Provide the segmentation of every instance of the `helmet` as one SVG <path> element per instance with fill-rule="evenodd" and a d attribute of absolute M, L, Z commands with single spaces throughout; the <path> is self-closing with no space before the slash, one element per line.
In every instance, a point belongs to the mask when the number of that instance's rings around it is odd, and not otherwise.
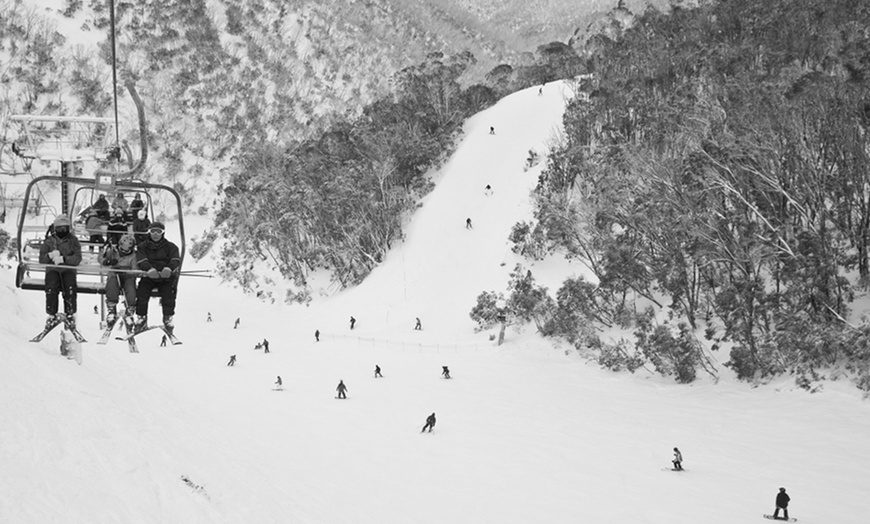
<path fill-rule="evenodd" d="M 139 220 L 143 220 L 146 218 L 147 214 L 145 210 L 144 209 L 140 209 L 137 213 L 137 216 Z"/>
<path fill-rule="evenodd" d="M 121 251 L 126 253 L 132 251 L 135 245 L 135 241 L 133 235 L 126 234 L 121 236 L 118 242 L 118 246 Z"/>
<path fill-rule="evenodd" d="M 69 218 L 66 214 L 59 214 L 56 218 L 53 224 L 55 227 L 66 226 L 68 227 L 71 226 L 71 222 Z"/>
<path fill-rule="evenodd" d="M 161 232 L 165 231 L 165 227 L 163 223 L 159 222 L 152 222 L 149 227 L 149 231 L 156 230 L 160 230 Z"/>

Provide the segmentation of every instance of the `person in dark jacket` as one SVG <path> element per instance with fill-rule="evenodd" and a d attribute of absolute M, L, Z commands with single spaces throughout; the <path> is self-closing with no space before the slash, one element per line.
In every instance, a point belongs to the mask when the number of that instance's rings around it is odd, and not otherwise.
<path fill-rule="evenodd" d="M 381 373 L 381 369 L 378 364 L 377 366 L 376 364 L 374 372 L 374 376 L 375 378 L 382 377 L 384 376 Z"/>
<path fill-rule="evenodd" d="M 57 216 L 53 224 L 52 231 L 43 242 L 40 248 L 39 263 L 57 266 L 71 266 L 68 268 L 46 268 L 45 275 L 46 311 L 48 315 L 47 326 L 56 322 L 59 305 L 58 295 L 62 293 L 67 322 L 74 325 L 74 319 L 77 308 L 77 276 L 74 267 L 79 265 L 82 260 L 81 246 L 78 240 L 70 230 L 72 223 L 67 215 L 62 214 Z"/>
<path fill-rule="evenodd" d="M 787 495 L 785 487 L 780 487 L 775 501 L 776 507 L 773 517 L 774 519 L 778 519 L 779 510 L 783 510 L 783 520 L 789 520 L 787 507 L 790 501 L 789 495 Z"/>
<path fill-rule="evenodd" d="M 336 389 L 338 393 L 337 397 L 336 398 L 342 399 L 346 399 L 346 394 L 347 388 L 344 384 L 342 379 Z"/>
<path fill-rule="evenodd" d="M 139 209 L 134 216 L 132 223 L 133 232 L 139 242 L 146 240 L 148 236 L 148 232 L 152 222 L 147 217 L 147 212 L 143 209 Z"/>
<path fill-rule="evenodd" d="M 448 366 L 442 366 L 442 376 L 447 379 L 450 379 L 450 372 Z"/>
<path fill-rule="evenodd" d="M 435 414 L 434 412 L 426 418 L 426 423 L 421 431 L 422 432 L 426 432 L 427 428 L 430 433 L 434 427 L 436 420 Z"/>
<path fill-rule="evenodd" d="M 135 193 L 133 201 L 130 204 L 129 212 L 135 217 L 137 215 L 138 211 L 144 209 L 145 205 L 141 198 L 141 196 L 139 193 Z"/>
<path fill-rule="evenodd" d="M 140 280 L 137 290 L 136 315 L 136 328 L 142 330 L 147 324 L 148 305 L 152 290 L 157 287 L 161 300 L 164 326 L 171 330 L 173 326 L 173 318 L 175 310 L 178 271 L 181 265 L 181 260 L 178 247 L 165 238 L 165 226 L 160 222 L 155 222 L 151 224 L 148 238 L 137 247 L 137 268 L 147 273 Z"/>
<path fill-rule="evenodd" d="M 104 194 L 100 194 L 97 201 L 92 205 L 92 209 L 96 210 L 99 217 L 108 220 L 110 216 L 109 209 L 109 203 L 106 199 L 106 197 Z"/>
<path fill-rule="evenodd" d="M 674 466 L 674 470 L 683 470 L 681 465 L 682 461 L 682 457 L 681 453 L 677 447 L 673 448 L 674 454 L 674 458 L 672 462 Z"/>
<path fill-rule="evenodd" d="M 108 242 L 112 244 L 117 244 L 120 239 L 127 231 L 127 221 L 125 220 L 123 211 L 116 207 L 112 216 L 109 220 L 107 230 Z"/>

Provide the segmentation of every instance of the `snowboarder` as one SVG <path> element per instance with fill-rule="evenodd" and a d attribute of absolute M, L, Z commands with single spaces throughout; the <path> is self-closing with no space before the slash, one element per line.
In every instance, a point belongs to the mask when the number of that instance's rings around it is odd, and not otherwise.
<path fill-rule="evenodd" d="M 136 312 L 137 316 L 136 331 L 146 328 L 149 302 L 152 289 L 157 288 L 160 294 L 163 317 L 163 326 L 170 331 L 174 328 L 173 319 L 175 311 L 178 271 L 181 264 L 181 260 L 178 247 L 165 238 L 165 226 L 160 222 L 153 222 L 149 229 L 148 237 L 138 245 L 136 256 L 138 268 L 146 272 L 145 277 L 141 278 L 137 289 Z"/>
<path fill-rule="evenodd" d="M 488 134 L 492 135 L 495 135 L 495 130 L 493 126 L 490 126 L 490 133 Z"/>
<path fill-rule="evenodd" d="M 211 313 L 209 311 L 207 314 L 207 322 L 213 322 Z"/>
<path fill-rule="evenodd" d="M 787 507 L 790 501 L 790 498 L 786 491 L 785 487 L 780 487 L 777 495 L 775 500 L 776 508 L 773 515 L 773 519 L 778 519 L 779 510 L 783 510 L 783 520 L 789 520 Z"/>
<path fill-rule="evenodd" d="M 48 318 L 46 322 L 47 327 L 56 323 L 59 306 L 58 294 L 62 294 L 65 313 L 68 325 L 74 326 L 74 318 L 77 307 L 77 276 L 74 267 L 79 265 L 82 260 L 81 246 L 77 238 L 71 233 L 70 229 L 72 224 L 68 216 L 60 213 L 54 221 L 52 230 L 43 242 L 40 248 L 39 263 L 44 264 L 52 264 L 56 266 L 71 266 L 67 268 L 46 268 L 45 275 L 46 311 Z"/>
<path fill-rule="evenodd" d="M 485 187 L 485 195 L 489 196 L 493 194 L 493 192 L 492 188 L 490 184 L 487 184 Z"/>
<path fill-rule="evenodd" d="M 240 318 L 237 318 L 234 323 L 234 328 L 232 329 L 237 329 L 239 327 L 240 323 Z"/>
<path fill-rule="evenodd" d="M 227 364 L 227 366 L 234 366 L 236 359 L 236 355 L 231 355 L 229 360 Z"/>
<path fill-rule="evenodd" d="M 374 378 L 383 377 L 381 373 L 381 369 L 378 364 L 377 366 L 376 364 L 374 372 Z"/>
<path fill-rule="evenodd" d="M 342 379 L 340 381 L 336 389 L 338 393 L 337 397 L 336 398 L 342 399 L 346 399 L 346 394 L 347 388 L 344 384 Z"/>
<path fill-rule="evenodd" d="M 466 221 L 466 229 L 473 229 L 471 218 L 467 218 Z"/>
<path fill-rule="evenodd" d="M 277 389 L 281 389 L 283 384 L 282 380 L 280 376 L 277 376 L 277 379 L 275 383 L 277 387 Z"/>
<path fill-rule="evenodd" d="M 319 330 L 316 330 L 314 334 L 317 343 L 318 342 L 319 342 L 320 333 Z"/>
<path fill-rule="evenodd" d="M 168 335 L 164 334 L 161 339 L 160 347 L 165 347 L 167 344 L 167 336 Z"/>
<path fill-rule="evenodd" d="M 673 447 L 674 454 L 674 458 L 672 462 L 674 466 L 674 470 L 680 471 L 684 469 L 681 467 L 682 457 L 681 453 L 677 447 Z"/>
<path fill-rule="evenodd" d="M 353 330 L 355 325 L 356 320 L 352 315 L 350 318 L 350 329 Z"/>
<path fill-rule="evenodd" d="M 421 325 L 421 321 L 419 317 L 416 317 L 416 323 L 414 329 L 415 330 L 420 330 L 422 329 Z"/>
<path fill-rule="evenodd" d="M 111 326 L 118 318 L 117 308 L 122 290 L 124 295 L 125 303 L 128 309 L 127 314 L 132 315 L 136 305 L 137 299 L 136 277 L 134 273 L 110 272 L 106 278 L 105 288 L 106 304 L 107 308 L 106 321 Z M 107 244 L 101 251 L 99 260 L 101 265 L 122 270 L 133 270 L 136 266 L 135 240 L 132 235 L 126 234 L 119 239 L 117 246 Z"/>
<path fill-rule="evenodd" d="M 426 422 L 421 431 L 421 432 L 425 432 L 427 428 L 430 433 L 434 427 L 436 420 L 435 414 L 434 412 L 426 418 Z"/>
<path fill-rule="evenodd" d="M 269 353 L 269 344 L 268 340 L 264 338 L 263 343 L 262 341 L 262 346 L 264 349 L 264 353 L 267 354 Z"/>
<path fill-rule="evenodd" d="M 451 379 L 450 374 L 448 367 L 449 366 L 442 366 L 442 376 L 447 379 Z"/>

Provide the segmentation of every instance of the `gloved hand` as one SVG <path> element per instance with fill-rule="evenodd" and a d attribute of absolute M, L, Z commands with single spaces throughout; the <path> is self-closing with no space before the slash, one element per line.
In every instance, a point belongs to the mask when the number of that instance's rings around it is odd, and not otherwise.
<path fill-rule="evenodd" d="M 61 255 L 59 251 L 59 250 L 56 249 L 48 253 L 48 255 L 50 259 L 54 260 Z"/>
<path fill-rule="evenodd" d="M 63 256 L 62 256 L 58 254 L 57 256 L 53 257 L 52 256 L 52 260 L 55 265 L 59 265 L 63 264 L 64 261 Z"/>
<path fill-rule="evenodd" d="M 170 268 L 169 267 L 165 267 L 160 271 L 160 275 L 163 279 L 167 279 L 171 277 L 172 272 Z"/>
<path fill-rule="evenodd" d="M 158 279 L 160 275 L 156 268 L 150 268 L 147 272 L 147 276 L 152 279 Z"/>

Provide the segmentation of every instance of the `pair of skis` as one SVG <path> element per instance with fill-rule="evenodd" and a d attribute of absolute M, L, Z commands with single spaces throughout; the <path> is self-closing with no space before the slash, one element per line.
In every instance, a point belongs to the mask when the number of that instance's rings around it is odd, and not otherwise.
<path fill-rule="evenodd" d="M 111 336 L 111 334 L 120 319 L 120 321 L 124 326 L 128 335 L 133 334 L 133 322 L 132 317 L 126 315 L 123 317 L 116 317 L 113 322 L 108 322 L 106 328 L 97 344 L 100 345 L 105 345 Z M 131 338 L 127 340 L 130 353 L 139 353 L 135 339 Z"/>
<path fill-rule="evenodd" d="M 38 343 L 42 340 L 59 325 L 63 324 L 65 329 L 70 332 L 76 342 L 82 343 L 87 341 L 83 336 L 76 328 L 75 324 L 64 315 L 62 314 L 57 314 L 51 323 L 48 323 L 42 331 L 30 340 L 30 342 Z"/>
<path fill-rule="evenodd" d="M 124 340 L 130 342 L 135 342 L 135 337 L 149 331 L 156 329 L 161 329 L 164 333 L 172 345 L 181 345 L 182 343 L 174 334 L 173 329 L 169 328 L 162 324 L 158 325 L 146 326 L 140 329 L 131 329 L 125 337 L 116 337 L 117 340 Z"/>

